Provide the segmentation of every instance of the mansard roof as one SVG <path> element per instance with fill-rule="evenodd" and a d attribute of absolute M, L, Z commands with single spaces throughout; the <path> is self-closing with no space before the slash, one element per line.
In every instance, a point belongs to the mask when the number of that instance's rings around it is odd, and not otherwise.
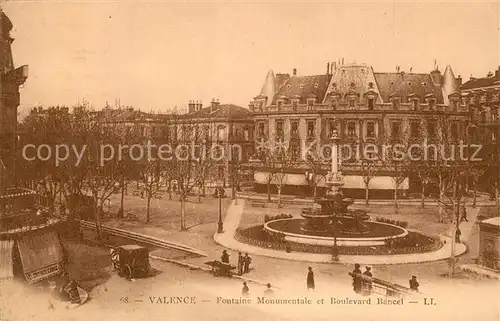
<path fill-rule="evenodd" d="M 411 73 L 399 72 L 397 73 L 374 73 L 377 84 L 381 97 L 384 102 L 389 102 L 391 96 L 401 97 L 405 101 L 410 95 L 415 96 L 424 101 L 425 96 L 431 94 L 437 99 L 437 103 L 444 103 L 441 87 L 434 84 L 429 74 Z"/>
<path fill-rule="evenodd" d="M 274 97 L 273 104 L 275 104 L 277 99 L 282 99 L 279 97 L 284 96 L 289 99 L 291 99 L 295 96 L 299 96 L 303 99 L 305 99 L 312 94 L 316 96 L 319 102 L 323 100 L 331 78 L 331 75 L 322 74 L 324 75 L 300 76 L 291 76 L 279 90 Z"/>

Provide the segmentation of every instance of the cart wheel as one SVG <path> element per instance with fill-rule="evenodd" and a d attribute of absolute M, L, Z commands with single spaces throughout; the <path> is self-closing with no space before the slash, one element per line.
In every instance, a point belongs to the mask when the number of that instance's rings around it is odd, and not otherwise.
<path fill-rule="evenodd" d="M 118 265 L 116 265 L 115 268 L 117 272 L 118 276 L 123 277 L 123 272 L 120 266 Z"/>
<path fill-rule="evenodd" d="M 129 280 L 132 279 L 132 272 L 131 267 L 127 264 L 125 264 L 123 271 L 124 276 Z"/>

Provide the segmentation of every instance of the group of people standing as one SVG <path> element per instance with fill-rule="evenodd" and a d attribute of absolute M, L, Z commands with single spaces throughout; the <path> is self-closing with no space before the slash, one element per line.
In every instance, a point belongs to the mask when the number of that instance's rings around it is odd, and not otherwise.
<path fill-rule="evenodd" d="M 361 273 L 360 264 L 356 263 L 354 269 L 351 274 L 353 279 L 353 290 L 358 293 L 365 295 L 370 295 L 372 290 L 372 283 L 370 278 L 374 276 L 371 272 L 371 267 L 367 266 L 365 268 L 365 272 Z"/>
<path fill-rule="evenodd" d="M 244 256 L 240 251 L 238 254 L 237 270 L 238 268 L 238 275 L 242 275 L 244 273 L 248 273 L 250 270 L 250 266 L 252 259 L 248 254 L 247 252 Z M 227 251 L 228 250 L 223 250 L 221 258 L 221 262 L 223 263 L 230 264 L 229 255 Z"/>

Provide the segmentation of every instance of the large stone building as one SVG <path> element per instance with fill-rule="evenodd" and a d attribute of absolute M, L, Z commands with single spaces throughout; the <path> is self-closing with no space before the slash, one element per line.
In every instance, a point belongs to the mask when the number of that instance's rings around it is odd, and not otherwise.
<path fill-rule="evenodd" d="M 17 136 L 17 108 L 20 103 L 19 87 L 24 83 L 27 78 L 28 72 L 28 67 L 26 66 L 15 68 L 12 55 L 11 45 L 14 40 L 10 35 L 13 26 L 9 18 L 0 10 L 0 94 L 0 158 L 2 161 L 0 168 L 1 173 L 8 172 L 9 176 L 2 174 L 2 186 L 8 185 L 13 181 L 15 173 L 15 166 L 14 157 L 16 148 Z"/>
<path fill-rule="evenodd" d="M 468 101 L 463 99 L 459 91 L 462 79 L 455 76 L 449 65 L 442 73 L 437 67 L 429 73 L 417 73 L 410 71 L 403 71 L 398 67 L 396 72 L 376 72 L 370 65 L 334 63 L 328 64 L 324 74 L 299 76 L 294 68 L 292 75 L 268 73 L 260 93 L 249 105 L 254 114 L 257 144 L 262 141 L 275 142 L 281 140 L 288 143 L 296 158 L 295 162 L 287 168 L 286 187 L 291 191 L 301 191 L 310 184 L 306 173 L 311 170 L 304 158 L 300 157 L 301 148 L 314 141 L 327 144 L 334 130 L 339 133 L 341 145 L 348 145 L 363 152 L 365 144 L 372 143 L 378 145 L 397 141 L 404 138 L 421 137 L 435 138 L 438 134 L 438 120 L 445 119 L 449 123 L 448 134 L 454 139 L 458 140 L 464 137 L 469 126 Z M 341 168 L 344 176 L 345 191 L 353 195 L 363 191 L 365 187 L 360 160 L 353 158 L 343 159 Z M 386 169 L 378 171 L 375 177 L 369 182 L 370 189 L 385 194 L 393 191 L 395 183 L 391 172 Z M 262 162 L 254 161 L 255 173 L 254 177 L 257 189 L 265 189 L 269 169 Z M 418 190 L 419 181 L 408 177 L 397 187 L 405 193 L 413 189 Z M 320 181 L 317 186 L 322 186 L 325 181 Z"/>
<path fill-rule="evenodd" d="M 470 129 L 473 137 L 482 143 L 483 147 L 482 157 L 488 161 L 487 167 L 483 176 L 488 179 L 479 180 L 493 193 L 492 187 L 496 187 L 497 199 L 499 198 L 498 189 L 500 178 L 500 141 L 499 137 L 500 133 L 500 67 L 494 72 L 489 72 L 486 77 L 480 78 L 471 77 L 469 81 L 465 82 L 461 87 L 461 91 L 464 98 L 468 103 L 470 107 L 470 120 L 473 125 Z"/>
<path fill-rule="evenodd" d="M 215 144 L 222 147 L 221 150 L 226 154 L 222 161 L 217 161 L 218 166 L 217 173 L 213 175 L 212 179 L 220 180 L 224 186 L 229 186 L 233 185 L 235 175 L 240 175 L 237 182 L 244 182 L 248 180 L 248 172 L 241 168 L 242 164 L 246 163 L 254 151 L 254 124 L 251 111 L 246 108 L 231 104 L 220 104 L 218 100 L 213 100 L 208 107 L 203 107 L 201 103 L 190 101 L 188 107 L 188 113 L 171 117 L 165 122 L 169 128 L 166 132 L 163 138 L 168 142 L 178 141 L 193 142 L 199 144 L 204 144 L 209 147 Z"/>

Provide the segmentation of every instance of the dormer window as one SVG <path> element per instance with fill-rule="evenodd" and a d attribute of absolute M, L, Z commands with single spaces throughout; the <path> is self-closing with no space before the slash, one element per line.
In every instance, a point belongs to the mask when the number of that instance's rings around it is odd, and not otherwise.
<path fill-rule="evenodd" d="M 278 99 L 280 100 L 277 100 L 277 107 L 280 108 L 283 104 L 283 100 L 282 99 Z"/>
<path fill-rule="evenodd" d="M 412 108 L 415 111 L 417 111 L 419 107 L 419 100 L 417 99 L 413 99 L 411 100 Z"/>
<path fill-rule="evenodd" d="M 400 106 L 400 98 L 393 97 L 392 100 L 392 106 L 394 110 L 398 110 Z"/>
<path fill-rule="evenodd" d="M 307 105 L 309 110 L 312 109 L 313 105 L 314 107 L 315 98 L 308 98 L 307 101 Z"/>
<path fill-rule="evenodd" d="M 303 89 L 304 87 L 303 83 L 302 85 L 301 83 L 299 86 L 300 89 Z"/>
<path fill-rule="evenodd" d="M 459 101 L 457 100 L 455 100 L 451 102 L 453 110 L 453 111 L 457 111 L 459 106 Z"/>
<path fill-rule="evenodd" d="M 348 103 L 349 109 L 354 109 L 355 105 L 355 100 L 351 98 L 351 99 L 348 100 Z"/>
<path fill-rule="evenodd" d="M 428 100 L 429 108 L 430 110 L 434 110 L 436 106 L 436 99 L 432 98 Z"/>
<path fill-rule="evenodd" d="M 314 88 L 317 88 L 315 89 L 319 88 L 319 84 L 317 83 L 315 83 L 314 86 Z"/>
<path fill-rule="evenodd" d="M 291 103 L 292 105 L 292 107 L 294 111 L 297 110 L 298 104 L 298 99 L 292 99 Z"/>
<path fill-rule="evenodd" d="M 374 103 L 375 105 L 374 100 L 376 100 L 372 97 L 369 97 L 367 102 L 368 108 L 369 110 L 373 110 L 374 108 Z"/>

